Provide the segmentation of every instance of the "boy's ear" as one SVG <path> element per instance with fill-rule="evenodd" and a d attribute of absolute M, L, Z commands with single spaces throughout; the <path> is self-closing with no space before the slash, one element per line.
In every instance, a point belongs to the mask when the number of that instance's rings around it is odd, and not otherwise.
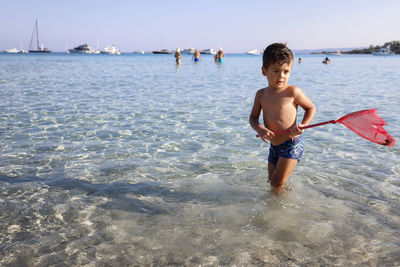
<path fill-rule="evenodd" d="M 262 73 L 265 77 L 266 75 L 267 77 L 267 71 L 263 66 L 261 67 Z"/>

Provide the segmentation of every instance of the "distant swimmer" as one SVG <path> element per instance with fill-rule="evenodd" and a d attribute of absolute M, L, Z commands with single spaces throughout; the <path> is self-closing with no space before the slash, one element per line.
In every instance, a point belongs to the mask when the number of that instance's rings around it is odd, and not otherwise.
<path fill-rule="evenodd" d="M 221 47 L 217 53 L 214 58 L 216 63 L 220 63 L 220 65 L 223 61 L 223 59 L 225 55 Z"/>
<path fill-rule="evenodd" d="M 302 58 L 299 58 L 298 61 L 299 64 L 303 63 L 302 62 Z"/>
<path fill-rule="evenodd" d="M 330 64 L 330 60 L 327 56 L 322 62 L 324 64 Z"/>
<path fill-rule="evenodd" d="M 181 64 L 181 60 L 182 56 L 181 55 L 180 49 L 178 46 L 176 50 L 174 57 L 175 55 L 176 60 L 176 64 L 179 65 Z"/>
<path fill-rule="evenodd" d="M 195 51 L 193 55 L 192 60 L 195 62 L 200 62 L 200 53 L 197 48 L 196 50 L 195 48 Z"/>

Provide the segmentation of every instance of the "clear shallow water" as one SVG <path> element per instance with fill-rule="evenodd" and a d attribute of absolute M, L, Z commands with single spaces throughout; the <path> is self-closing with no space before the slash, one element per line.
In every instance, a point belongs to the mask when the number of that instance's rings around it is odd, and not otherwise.
<path fill-rule="evenodd" d="M 182 66 L 177 67 L 172 56 L 91 56 L 54 54 L 50 55 L 10 55 L 0 54 L 0 265 L 146 265 L 274 265 L 364 265 L 394 266 L 400 263 L 400 174 L 399 145 L 389 148 L 368 142 L 341 125 L 330 125 L 308 130 L 304 134 L 306 145 L 304 157 L 290 178 L 291 191 L 280 196 L 271 195 L 267 181 L 267 161 L 268 146 L 259 141 L 247 121 L 256 90 L 265 86 L 266 80 L 260 73 L 261 57 L 228 55 L 223 65 L 216 65 L 210 57 L 205 56 L 200 64 L 191 63 L 190 57 L 184 57 Z M 316 122 L 334 119 L 356 110 L 377 107 L 380 115 L 390 124 L 384 128 L 399 142 L 400 130 L 399 111 L 400 57 L 345 56 L 333 57 L 331 65 L 321 65 L 322 56 L 302 56 L 303 64 L 295 64 L 290 82 L 301 87 L 317 106 Z"/>

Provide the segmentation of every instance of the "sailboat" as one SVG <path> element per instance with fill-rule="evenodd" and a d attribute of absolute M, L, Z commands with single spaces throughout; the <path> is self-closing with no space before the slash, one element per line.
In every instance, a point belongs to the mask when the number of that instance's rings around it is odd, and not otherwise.
<path fill-rule="evenodd" d="M 36 20 L 30 43 L 29 50 L 30 53 L 50 53 L 51 51 L 46 48 L 42 45 L 39 45 L 39 41 L 38 26 L 38 21 L 36 18 Z M 32 43 L 34 39 L 35 35 L 36 32 L 36 43 L 37 45 L 35 50 L 32 46 Z"/>

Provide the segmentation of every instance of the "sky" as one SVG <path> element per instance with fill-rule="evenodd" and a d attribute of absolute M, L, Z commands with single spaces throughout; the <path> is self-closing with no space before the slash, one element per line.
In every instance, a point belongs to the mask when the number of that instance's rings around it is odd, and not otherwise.
<path fill-rule="evenodd" d="M 373 0 L 281 0 L 203 0 L 199 1 L 185 0 L 181 1 L 173 0 L 79 0 L 0 0 L 0 51 L 14 47 L 28 49 L 36 17 L 39 24 L 39 38 L 41 44 L 53 51 L 63 51 L 85 43 L 95 48 L 101 49 L 111 44 L 115 44 L 117 48 L 124 52 L 139 50 L 148 51 L 162 49 L 188 48 L 192 47 L 201 49 L 212 48 L 217 49 L 221 47 L 227 52 L 238 53 L 254 49 L 262 49 L 272 42 L 287 42 L 288 46 L 294 50 L 307 49 L 367 47 L 371 45 L 382 45 L 386 42 L 400 39 L 400 0 L 377 1 Z"/>

